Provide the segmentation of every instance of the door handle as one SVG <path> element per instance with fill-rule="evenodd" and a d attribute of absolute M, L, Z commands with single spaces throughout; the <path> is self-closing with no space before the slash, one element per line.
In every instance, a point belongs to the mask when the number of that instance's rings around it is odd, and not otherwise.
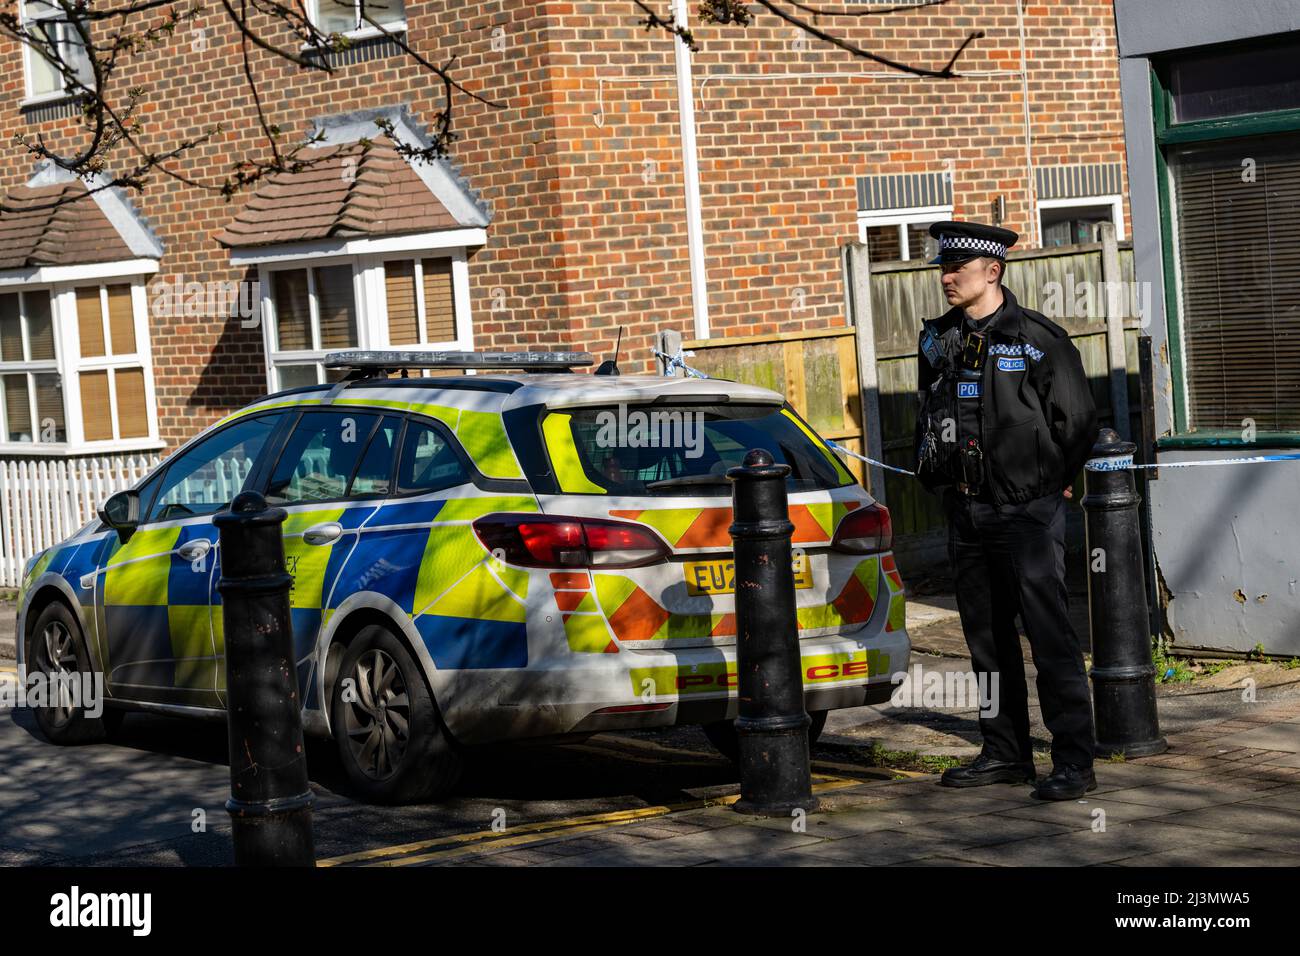
<path fill-rule="evenodd" d="M 323 545 L 331 543 L 340 537 L 343 532 L 342 525 L 334 521 L 313 526 L 302 533 L 305 543 L 312 545 Z"/>
<path fill-rule="evenodd" d="M 210 541 L 206 539 L 197 539 L 195 540 L 186 542 L 178 547 L 177 553 L 182 559 L 193 562 L 204 556 L 210 551 L 212 546 Z"/>

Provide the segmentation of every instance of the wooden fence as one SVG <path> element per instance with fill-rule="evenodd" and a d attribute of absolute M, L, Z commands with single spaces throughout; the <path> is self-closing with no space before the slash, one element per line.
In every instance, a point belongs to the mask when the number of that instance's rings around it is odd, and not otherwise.
<path fill-rule="evenodd" d="M 24 564 L 29 557 L 68 537 L 93 518 L 104 501 L 114 493 L 134 485 L 160 460 L 155 453 L 72 459 L 0 460 L 0 587 L 19 587 Z"/>
<path fill-rule="evenodd" d="M 821 436 L 863 454 L 863 431 L 861 421 L 861 391 L 857 375 L 855 331 L 852 327 L 770 335 L 682 342 L 683 349 L 694 353 L 687 363 L 712 377 L 751 383 L 782 393 Z M 865 477 L 861 463 L 852 459 L 846 462 L 861 482 Z"/>
<path fill-rule="evenodd" d="M 676 344 L 694 354 L 687 363 L 711 376 L 756 384 L 782 392 L 823 437 L 897 467 L 914 469 L 912 445 L 916 410 L 917 340 L 921 321 L 947 312 L 936 268 L 920 261 L 868 263 L 865 246 L 854 242 L 845 247 L 846 327 L 758 336 L 681 341 L 673 332 L 665 332 L 663 351 L 674 355 Z M 1142 324 L 1136 305 L 1149 315 L 1145 292 L 1135 300 L 1131 243 L 1117 243 L 1108 230 L 1103 242 L 1010 253 L 1005 282 L 1023 306 L 1043 313 L 1070 333 L 1092 384 L 1100 419 L 1127 437 L 1141 434 L 1137 339 Z M 853 461 L 850 466 L 874 496 L 890 508 L 900 560 L 927 563 L 941 558 L 943 518 L 936 499 L 912 479 Z"/>

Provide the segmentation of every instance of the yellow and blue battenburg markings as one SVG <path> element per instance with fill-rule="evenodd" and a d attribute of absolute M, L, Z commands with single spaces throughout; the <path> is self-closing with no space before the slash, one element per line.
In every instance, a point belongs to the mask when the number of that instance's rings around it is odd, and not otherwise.
<path fill-rule="evenodd" d="M 211 526 L 204 521 L 189 525 L 137 530 L 124 544 L 116 535 L 107 535 L 103 585 L 104 622 L 109 641 L 109 665 L 122 660 L 129 671 L 116 676 L 125 683 L 205 690 L 213 689 L 210 605 L 211 561 L 195 564 L 173 556 L 173 551 L 189 541 L 212 536 Z"/>
<path fill-rule="evenodd" d="M 292 601 L 296 639 L 304 641 L 299 653 L 310 651 L 323 618 L 354 593 L 371 592 L 387 597 L 409 615 L 434 663 L 439 669 L 519 668 L 528 664 L 525 606 L 529 583 L 529 573 L 510 567 L 490 556 L 474 533 L 471 522 L 482 515 L 500 511 L 536 512 L 536 501 L 531 496 L 511 495 L 384 503 L 376 508 L 352 509 L 337 518 L 316 512 L 299 523 L 301 528 L 332 519 L 343 525 L 346 533 L 335 544 L 324 567 L 297 565 Z M 323 603 L 309 607 L 323 593 Z"/>

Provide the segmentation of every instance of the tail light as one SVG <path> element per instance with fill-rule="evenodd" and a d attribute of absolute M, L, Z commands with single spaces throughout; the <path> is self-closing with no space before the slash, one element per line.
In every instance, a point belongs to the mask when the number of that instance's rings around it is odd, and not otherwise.
<path fill-rule="evenodd" d="M 606 519 L 497 513 L 485 516 L 473 522 L 474 531 L 483 545 L 507 563 L 519 566 L 546 568 L 635 568 L 663 561 L 671 555 L 671 550 L 663 540 L 641 525 Z"/>
<path fill-rule="evenodd" d="M 873 505 L 852 512 L 841 521 L 831 542 L 834 550 L 855 554 L 868 554 L 886 551 L 892 549 L 892 524 L 888 509 L 878 504 Z"/>

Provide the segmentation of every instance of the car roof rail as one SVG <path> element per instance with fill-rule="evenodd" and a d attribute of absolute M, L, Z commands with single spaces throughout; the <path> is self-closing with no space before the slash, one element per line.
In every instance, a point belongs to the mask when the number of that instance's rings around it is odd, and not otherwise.
<path fill-rule="evenodd" d="M 594 365 L 594 357 L 588 352 L 553 351 L 420 351 L 352 350 L 326 354 L 325 368 L 350 370 L 345 380 L 350 381 L 377 377 L 400 370 L 405 378 L 407 369 L 448 369 L 505 370 L 535 372 L 569 372 L 574 368 Z"/>

